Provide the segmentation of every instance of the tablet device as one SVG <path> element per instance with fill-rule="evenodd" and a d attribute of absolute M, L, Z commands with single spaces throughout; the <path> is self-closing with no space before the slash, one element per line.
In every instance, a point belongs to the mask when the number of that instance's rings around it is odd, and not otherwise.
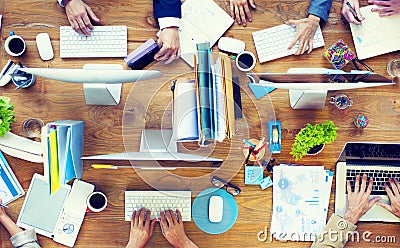
<path fill-rule="evenodd" d="M 61 185 L 59 189 L 52 195 L 49 194 L 49 187 L 48 182 L 44 176 L 38 174 L 34 174 L 21 210 L 17 222 L 17 226 L 27 229 L 35 229 L 36 233 L 52 238 L 54 236 L 54 232 L 58 219 L 61 215 L 62 210 L 70 191 L 70 185 Z"/>

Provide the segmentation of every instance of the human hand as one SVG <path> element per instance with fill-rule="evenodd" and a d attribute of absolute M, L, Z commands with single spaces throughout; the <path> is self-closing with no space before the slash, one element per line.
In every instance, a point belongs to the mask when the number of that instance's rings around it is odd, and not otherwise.
<path fill-rule="evenodd" d="M 358 0 L 344 0 L 343 3 L 341 12 L 343 16 L 349 23 L 353 23 L 359 25 L 363 24 L 361 22 L 365 19 L 361 14 Z M 355 11 L 355 12 L 357 15 L 358 21 L 356 18 L 352 13 L 349 6 L 348 7 L 347 2 L 349 2 Z"/>
<path fill-rule="evenodd" d="M 389 178 L 389 182 L 391 186 L 391 190 L 387 184 L 384 186 L 390 201 L 390 205 L 381 202 L 377 203 L 377 205 L 383 207 L 396 216 L 400 218 L 400 185 L 397 179 L 392 180 L 394 179 Z"/>
<path fill-rule="evenodd" d="M 379 16 L 383 17 L 384 16 L 389 16 L 400 13 L 400 0 L 383 0 L 379 1 L 375 0 L 368 0 L 369 5 L 370 4 L 373 4 L 378 6 L 378 8 L 372 8 L 371 11 L 374 12 L 379 12 Z"/>
<path fill-rule="evenodd" d="M 372 189 L 373 183 L 373 179 L 369 177 L 368 187 L 366 187 L 367 177 L 365 173 L 362 178 L 361 187 L 360 186 L 360 175 L 357 175 L 355 183 L 354 192 L 352 191 L 350 182 L 351 181 L 347 180 L 347 192 L 348 196 L 347 201 L 347 210 L 344 217 L 345 220 L 350 222 L 355 225 L 361 217 L 379 200 L 382 198 L 376 197 L 369 201 L 369 199 Z"/>
<path fill-rule="evenodd" d="M 5 210 L 5 208 L 0 206 L 0 223 L 1 221 L 1 220 L 8 216 Z M 2 204 L 2 200 L 0 197 L 0 204 Z"/>
<path fill-rule="evenodd" d="M 160 61 L 166 60 L 164 64 L 168 64 L 179 57 L 180 49 L 179 32 L 177 27 L 169 27 L 161 30 L 161 32 L 159 38 L 157 42 L 159 46 L 161 48 L 154 57 L 155 60 Z"/>
<path fill-rule="evenodd" d="M 316 16 L 312 15 L 309 15 L 309 17 L 304 19 L 298 20 L 291 20 L 287 22 L 286 23 L 286 24 L 291 25 L 295 25 L 296 27 L 297 33 L 296 31 L 296 36 L 291 43 L 288 48 L 289 51 L 298 41 L 299 45 L 297 50 L 295 53 L 295 55 L 303 54 L 307 49 L 308 47 L 308 55 L 313 49 L 313 38 L 319 24 L 320 18 Z"/>
<path fill-rule="evenodd" d="M 189 247 L 197 247 L 187 236 L 184 229 L 182 218 L 180 211 L 176 209 L 176 214 L 171 210 L 164 210 L 166 211 L 161 211 L 160 216 L 160 224 L 162 232 L 164 236 L 170 244 L 176 248 Z"/>
<path fill-rule="evenodd" d="M 247 26 L 246 25 L 246 19 L 248 19 L 251 23 L 252 19 L 251 12 L 250 13 L 249 5 L 253 8 L 255 9 L 256 7 L 254 0 L 230 0 L 230 5 L 231 17 L 236 20 L 239 25 Z"/>
<path fill-rule="evenodd" d="M 130 232 L 129 241 L 126 248 L 140 248 L 144 247 L 152 235 L 153 234 L 154 226 L 157 221 L 157 219 L 150 220 L 151 211 L 144 208 L 139 209 L 141 210 L 136 211 L 136 210 L 132 213 L 131 228 Z"/>
<path fill-rule="evenodd" d="M 67 16 L 72 28 L 78 33 L 82 35 L 89 36 L 91 35 L 88 29 L 93 30 L 93 26 L 90 20 L 91 18 L 95 22 L 99 22 L 100 20 L 94 13 L 90 7 L 85 3 L 81 0 L 65 0 L 65 9 Z"/>

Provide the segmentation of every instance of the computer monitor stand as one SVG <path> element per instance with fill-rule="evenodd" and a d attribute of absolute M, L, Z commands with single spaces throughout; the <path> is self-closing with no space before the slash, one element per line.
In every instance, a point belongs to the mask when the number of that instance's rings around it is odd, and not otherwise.
<path fill-rule="evenodd" d="M 160 130 L 150 129 L 143 129 L 142 131 L 140 148 L 140 152 L 162 152 L 177 153 L 177 146 L 176 142 L 172 139 L 173 134 L 173 130 L 171 129 L 164 129 Z"/>
<path fill-rule="evenodd" d="M 84 94 L 85 98 L 86 104 L 91 105 L 118 105 L 121 97 L 122 84 L 92 83 L 83 83 Z M 87 64 L 82 68 L 85 70 L 93 70 L 95 69 L 100 70 L 124 70 L 123 66 L 118 64 Z"/>
<path fill-rule="evenodd" d="M 327 96 L 327 90 L 289 90 L 290 104 L 293 109 L 322 109 L 324 108 Z"/>

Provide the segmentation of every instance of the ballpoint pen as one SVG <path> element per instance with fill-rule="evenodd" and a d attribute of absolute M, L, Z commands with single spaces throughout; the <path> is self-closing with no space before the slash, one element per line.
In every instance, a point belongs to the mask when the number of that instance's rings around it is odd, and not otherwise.
<path fill-rule="evenodd" d="M 244 142 L 248 145 L 254 149 L 256 146 L 252 143 L 246 139 L 243 139 L 243 143 Z"/>
<path fill-rule="evenodd" d="M 348 6 L 350 11 L 353 15 L 355 19 L 359 22 L 361 22 L 361 20 L 359 19 L 355 10 L 350 3 L 351 2 L 346 2 L 347 7 Z"/>
<path fill-rule="evenodd" d="M 0 202 L 0 207 L 7 208 L 8 208 L 8 206 L 1 203 Z"/>

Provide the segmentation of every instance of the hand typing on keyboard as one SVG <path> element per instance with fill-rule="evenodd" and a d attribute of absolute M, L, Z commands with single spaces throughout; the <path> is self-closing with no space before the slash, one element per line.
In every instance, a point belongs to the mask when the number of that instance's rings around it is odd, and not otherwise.
<path fill-rule="evenodd" d="M 86 36 L 90 36 L 91 34 L 89 30 L 93 30 L 93 26 L 91 20 L 95 22 L 100 22 L 100 19 L 97 17 L 89 6 L 81 0 L 70 0 L 65 2 L 65 9 L 67 16 L 72 28 L 78 33 Z"/>
<path fill-rule="evenodd" d="M 291 20 L 285 23 L 291 25 L 295 25 L 297 30 L 296 35 L 292 42 L 288 47 L 289 51 L 298 41 L 299 43 L 298 48 L 296 52 L 295 51 L 295 55 L 303 54 L 306 50 L 308 54 L 313 50 L 313 38 L 319 25 L 320 19 L 319 17 L 310 14 L 308 18 L 303 19 L 299 20 Z"/>
<path fill-rule="evenodd" d="M 154 227 L 156 222 L 160 222 L 161 229 L 164 236 L 171 245 L 175 247 L 197 247 L 187 236 L 184 229 L 181 213 L 177 209 L 175 213 L 171 210 L 160 211 L 160 218 L 156 219 L 150 220 L 151 212 L 149 209 L 142 208 L 137 211 L 135 209 L 132 214 L 131 227 L 129 241 L 126 248 L 144 247 L 153 234 Z"/>
<path fill-rule="evenodd" d="M 393 179 L 389 178 L 389 183 L 391 187 L 389 187 L 386 183 L 385 185 L 385 189 L 389 198 L 390 202 L 390 205 L 385 203 L 379 202 L 376 204 L 384 208 L 396 216 L 400 218 L 400 185 L 398 179 Z"/>

